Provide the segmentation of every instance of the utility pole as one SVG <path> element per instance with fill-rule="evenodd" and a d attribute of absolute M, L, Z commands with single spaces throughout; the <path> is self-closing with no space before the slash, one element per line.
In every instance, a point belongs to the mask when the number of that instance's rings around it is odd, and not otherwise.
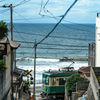
<path fill-rule="evenodd" d="M 3 5 L 2 7 L 6 8 L 10 8 L 10 40 L 14 41 L 13 40 L 13 26 L 12 22 L 13 24 L 12 19 L 12 9 L 14 6 L 13 7 L 11 3 L 9 6 Z M 13 64 L 14 54 L 13 56 L 14 52 L 13 54 L 14 51 L 11 51 L 11 79 L 12 91 L 12 99 L 13 97 Z"/>
<path fill-rule="evenodd" d="M 13 10 L 12 12 L 13 9 L 12 9 L 14 6 L 13 7 L 11 3 L 9 6 L 3 5 L 2 7 L 6 8 L 10 8 L 10 40 L 14 41 L 13 40 L 13 23 L 12 18 L 12 14 Z"/>
<path fill-rule="evenodd" d="M 12 22 L 13 24 L 12 19 L 12 7 L 13 7 L 11 3 L 10 6 L 10 32 L 11 30 L 10 36 L 10 40 L 13 40 L 13 25 Z"/>
<path fill-rule="evenodd" d="M 35 100 L 35 76 L 36 64 L 36 51 L 37 43 L 36 45 L 36 40 L 35 38 L 34 47 L 34 81 L 33 94 L 33 100 Z"/>

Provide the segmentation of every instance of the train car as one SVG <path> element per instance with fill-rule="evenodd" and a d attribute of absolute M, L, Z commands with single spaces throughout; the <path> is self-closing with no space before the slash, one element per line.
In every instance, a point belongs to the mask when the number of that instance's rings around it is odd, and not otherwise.
<path fill-rule="evenodd" d="M 54 98 L 52 97 L 57 98 L 62 98 L 60 99 L 64 100 L 65 86 L 66 78 L 67 78 L 71 75 L 76 73 L 76 71 L 68 71 L 70 70 L 66 71 L 59 71 L 61 70 L 57 71 L 49 71 L 51 70 L 48 71 L 43 73 L 42 76 L 42 91 L 41 95 L 42 99 L 44 97 Z"/>

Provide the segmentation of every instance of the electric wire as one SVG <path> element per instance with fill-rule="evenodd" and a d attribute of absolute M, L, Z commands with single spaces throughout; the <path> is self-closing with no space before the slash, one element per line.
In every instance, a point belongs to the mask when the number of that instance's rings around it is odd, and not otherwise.
<path fill-rule="evenodd" d="M 43 8 L 45 13 L 45 8 L 49 1 L 50 0 L 47 0 L 47 1 L 44 6 Z"/>
<path fill-rule="evenodd" d="M 42 10 L 43 0 L 41 0 L 40 12 L 38 13 L 40 14 Z"/>
<path fill-rule="evenodd" d="M 23 1 L 19 3 L 16 5 L 14 6 L 16 7 L 20 6 L 32 0 L 23 0 Z"/>
<path fill-rule="evenodd" d="M 41 41 L 37 43 L 37 45 L 44 41 L 56 28 L 64 18 L 67 14 L 77 1 L 78 0 L 75 0 L 73 3 L 65 13 L 59 21 L 54 27 L 48 34 L 48 35 L 45 36 Z"/>
<path fill-rule="evenodd" d="M 76 45 L 68 45 L 58 44 L 54 44 L 44 43 L 40 43 L 43 45 L 52 45 L 61 46 L 74 47 L 87 47 L 89 46 L 80 45 L 82 46 Z M 27 42 L 22 41 L 14 40 L 16 42 L 25 43 Z M 30 43 L 34 44 L 34 42 L 28 42 L 26 43 Z"/>
<path fill-rule="evenodd" d="M 87 41 L 92 39 L 88 39 L 84 38 L 83 39 L 79 38 L 71 38 L 59 36 L 50 36 L 48 37 L 54 38 L 58 38 L 69 39 L 80 40 L 84 40 L 82 41 L 86 40 Z M 44 35 L 32 33 L 20 32 L 18 33 L 27 34 L 40 36 L 46 36 Z M 13 32 L 15 32 L 14 30 Z"/>
<path fill-rule="evenodd" d="M 13 26 L 16 31 L 25 42 L 30 46 L 29 43 L 26 42 L 26 41 L 20 34 L 14 26 Z"/>
<path fill-rule="evenodd" d="M 65 49 L 61 48 L 45 48 L 39 47 L 36 49 L 46 49 L 55 50 L 53 49 L 58 50 L 89 50 L 87 49 L 71 49 L 63 48 Z M 31 46 L 29 47 L 24 47 L 20 46 L 20 48 L 28 48 L 26 49 L 35 48 Z"/>
<path fill-rule="evenodd" d="M 31 24 L 35 26 L 33 27 L 35 27 L 41 31 L 43 32 L 43 30 L 42 30 L 37 27 L 31 22 L 21 15 L 14 10 L 13 11 L 20 16 Z"/>
<path fill-rule="evenodd" d="M 6 12 L 11 9 L 4 9 L 6 10 L 1 10 L 0 12 L 1 14 Z"/>
<path fill-rule="evenodd" d="M 44 58 L 52 64 L 57 66 L 60 67 L 62 67 L 54 63 L 49 60 L 47 60 L 49 59 L 44 57 L 44 56 L 37 52 L 40 56 L 41 55 L 42 58 Z"/>
<path fill-rule="evenodd" d="M 78 29 L 70 27 L 68 27 L 70 26 L 62 23 L 60 24 L 68 28 L 80 31 L 86 31 L 90 33 L 91 32 L 93 31 L 90 31 L 82 29 Z M 45 8 L 46 11 L 50 13 L 53 17 L 55 20 L 56 18 L 57 23 L 58 21 L 58 20 L 50 11 Z M 64 20 L 63 19 L 63 21 L 64 21 Z"/>

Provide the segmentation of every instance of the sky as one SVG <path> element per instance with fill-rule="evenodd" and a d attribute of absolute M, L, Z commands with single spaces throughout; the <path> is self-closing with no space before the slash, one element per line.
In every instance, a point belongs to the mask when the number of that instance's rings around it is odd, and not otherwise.
<path fill-rule="evenodd" d="M 3 8 L 2 6 L 4 5 L 9 6 L 11 4 L 16 7 L 13 7 L 13 23 L 56 23 L 60 20 L 62 15 L 64 15 L 64 14 L 74 1 L 75 0 L 0 0 L 0 20 L 2 20 L 8 23 L 10 22 L 10 8 Z M 76 4 L 75 4 L 67 14 L 63 20 L 62 23 L 91 23 L 95 24 L 98 11 L 99 13 L 100 11 L 100 0 L 77 0 Z"/>

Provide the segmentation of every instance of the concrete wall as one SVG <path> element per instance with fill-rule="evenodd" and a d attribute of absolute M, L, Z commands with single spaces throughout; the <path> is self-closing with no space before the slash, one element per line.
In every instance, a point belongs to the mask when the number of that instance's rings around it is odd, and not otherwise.
<path fill-rule="evenodd" d="M 11 85 L 11 49 L 9 44 L 7 44 L 7 49 L 6 62 L 6 66 L 7 68 L 5 72 L 4 73 L 0 73 L 0 100 L 2 100 L 2 98 L 6 98 L 3 100 L 11 100 L 11 87 L 10 89 Z"/>
<path fill-rule="evenodd" d="M 99 72 L 99 69 L 98 69 L 99 67 L 93 67 L 95 68 L 91 67 L 90 78 L 90 82 L 94 96 L 95 100 L 99 100 L 98 97 L 99 88 L 99 84 L 96 77 L 95 73 L 93 69 L 95 69 L 95 72 L 97 68 L 98 70 Z"/>
<path fill-rule="evenodd" d="M 88 81 L 84 82 L 77 82 L 76 87 L 76 91 L 86 91 L 88 87 L 89 83 Z"/>
<path fill-rule="evenodd" d="M 89 82 L 85 81 L 87 82 L 77 82 L 76 87 L 76 92 L 72 92 L 72 100 L 78 100 L 78 98 L 82 96 L 87 90 L 88 88 Z"/>

